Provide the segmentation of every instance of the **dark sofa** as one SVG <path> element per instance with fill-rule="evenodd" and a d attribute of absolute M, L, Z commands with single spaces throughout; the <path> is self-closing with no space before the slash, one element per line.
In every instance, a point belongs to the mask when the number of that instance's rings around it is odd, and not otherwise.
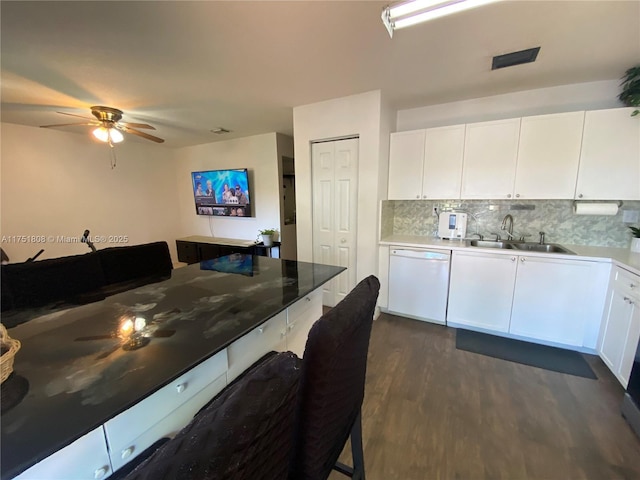
<path fill-rule="evenodd" d="M 112 247 L 85 254 L 30 262 L 2 265 L 0 277 L 1 308 L 3 312 L 16 309 L 24 309 L 64 303 L 86 303 L 98 300 L 117 293 L 169 277 L 173 268 L 167 242 L 155 242 L 147 244 L 119 247 Z"/>

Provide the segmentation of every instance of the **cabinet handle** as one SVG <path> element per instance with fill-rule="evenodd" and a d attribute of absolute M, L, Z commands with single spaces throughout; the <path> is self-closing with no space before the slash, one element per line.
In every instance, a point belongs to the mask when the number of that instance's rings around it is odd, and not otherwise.
<path fill-rule="evenodd" d="M 280 337 L 283 338 L 286 336 L 286 329 L 285 331 L 281 331 Z"/>
<path fill-rule="evenodd" d="M 583 198 L 583 194 L 578 194 L 578 198 Z"/>
<path fill-rule="evenodd" d="M 309 297 L 305 297 L 306 301 L 309 302 L 311 301 L 311 298 Z"/>
<path fill-rule="evenodd" d="M 264 325 L 263 327 L 259 327 L 257 330 L 259 334 L 263 334 L 265 329 Z"/>
<path fill-rule="evenodd" d="M 521 263 L 525 263 L 525 257 L 520 257 L 520 259 Z"/>
<path fill-rule="evenodd" d="M 422 199 L 423 197 L 423 199 L 427 199 L 427 195 L 423 195 Z"/>
<path fill-rule="evenodd" d="M 516 261 L 516 257 L 511 257 L 511 261 L 514 262 Z"/>
<path fill-rule="evenodd" d="M 186 389 L 187 385 L 186 381 L 185 383 L 176 385 L 176 389 L 177 393 L 181 393 Z"/>
<path fill-rule="evenodd" d="M 102 466 L 102 467 L 94 471 L 94 478 L 97 479 L 104 477 L 104 475 L 108 473 L 109 469 L 107 466 Z"/>
<path fill-rule="evenodd" d="M 634 305 L 635 304 L 633 300 L 630 298 L 625 296 L 624 298 L 623 296 L 623 300 L 631 305 Z"/>
<path fill-rule="evenodd" d="M 128 458 L 133 452 L 134 452 L 135 448 L 134 446 L 131 446 L 121 452 L 121 458 L 124 459 Z"/>
<path fill-rule="evenodd" d="M 344 238 L 342 238 L 341 241 L 341 243 L 344 243 L 342 244 L 346 243 L 347 240 Z"/>
<path fill-rule="evenodd" d="M 416 199 L 420 199 L 420 195 L 416 195 Z"/>
<path fill-rule="evenodd" d="M 634 288 L 636 287 L 636 284 L 632 283 L 630 283 L 629 287 L 633 289 Z"/>
<path fill-rule="evenodd" d="M 511 194 L 507 194 L 507 198 L 511 198 L 513 196 Z"/>
<path fill-rule="evenodd" d="M 515 197 L 518 198 L 520 197 L 520 194 L 516 194 Z"/>
<path fill-rule="evenodd" d="M 294 328 L 295 324 L 296 323 L 291 323 L 293 324 L 288 325 L 287 329 L 290 331 Z"/>

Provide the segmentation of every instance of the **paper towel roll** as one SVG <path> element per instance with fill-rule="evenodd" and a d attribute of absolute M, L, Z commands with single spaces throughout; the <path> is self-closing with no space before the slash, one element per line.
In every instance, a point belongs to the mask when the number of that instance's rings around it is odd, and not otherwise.
<path fill-rule="evenodd" d="M 575 214 L 580 215 L 616 215 L 619 207 L 617 203 L 576 203 L 574 206 L 574 210 Z"/>

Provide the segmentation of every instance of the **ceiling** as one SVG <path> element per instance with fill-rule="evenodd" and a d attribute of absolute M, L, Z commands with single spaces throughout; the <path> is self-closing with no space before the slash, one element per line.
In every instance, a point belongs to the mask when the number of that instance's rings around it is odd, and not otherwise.
<path fill-rule="evenodd" d="M 34 126 L 69 122 L 70 118 L 54 113 L 60 111 L 90 116 L 89 106 L 106 105 L 124 110 L 123 121 L 151 123 L 158 129 L 153 133 L 166 139 L 165 147 L 180 147 L 275 131 L 293 135 L 292 107 L 379 89 L 397 110 L 550 86 L 621 78 L 626 69 L 640 62 L 640 1 L 504 1 L 398 31 L 390 39 L 379 17 L 385 1 L 103 1 L 1 1 L 1 121 Z M 537 46 L 542 48 L 535 63 L 494 71 L 490 70 L 492 56 Z M 221 126 L 233 132 L 217 136 L 209 130 Z M 68 127 L 59 129 L 86 134 L 86 127 Z"/>

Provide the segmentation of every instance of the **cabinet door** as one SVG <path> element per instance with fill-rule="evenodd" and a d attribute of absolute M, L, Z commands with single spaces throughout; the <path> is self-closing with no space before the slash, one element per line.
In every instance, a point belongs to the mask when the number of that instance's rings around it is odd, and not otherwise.
<path fill-rule="evenodd" d="M 594 290 L 598 283 L 594 281 L 594 262 L 568 260 L 564 259 L 520 256 L 519 261 L 513 304 L 510 333 L 536 339 L 576 346 L 582 346 L 589 320 L 594 314 L 594 301 L 600 293 Z M 595 313 L 600 319 L 602 309 Z"/>
<path fill-rule="evenodd" d="M 499 121 L 468 124 L 466 128 L 462 186 L 462 198 L 499 199 L 512 198 L 516 168 L 517 153 L 520 124 L 520 118 Z"/>
<path fill-rule="evenodd" d="M 630 302 L 624 291 L 614 288 L 609 291 L 607 310 L 604 320 L 602 341 L 599 349 L 600 357 L 613 373 L 617 376 L 620 369 L 624 347 L 628 334 L 634 307 Z"/>
<path fill-rule="evenodd" d="M 185 263 L 190 264 L 196 263 L 200 261 L 199 254 L 198 245 L 197 243 L 177 240 L 176 241 L 178 260 Z"/>
<path fill-rule="evenodd" d="M 312 326 L 322 315 L 322 290 L 320 287 L 292 305 L 287 310 L 287 349 L 302 359 L 303 356 L 309 332 Z"/>
<path fill-rule="evenodd" d="M 452 256 L 449 298 L 447 318 L 447 322 L 471 326 L 494 331 L 505 332 L 509 331 L 509 325 L 517 265 L 517 256 L 481 253 L 454 252 Z"/>
<path fill-rule="evenodd" d="M 560 114 L 526 117 L 522 118 L 521 123 L 514 194 L 516 198 L 539 199 L 572 199 L 574 195 L 579 162 L 584 120 L 584 112 L 572 112 Z"/>
<path fill-rule="evenodd" d="M 390 137 L 389 180 L 388 199 L 393 200 L 397 200 L 420 199 L 422 195 L 422 183 L 425 141 L 425 130 L 413 131 L 392 133 Z"/>
<path fill-rule="evenodd" d="M 111 466 L 103 429 L 101 426 L 43 460 L 16 477 L 15 480 L 31 480 L 35 479 L 42 480 L 66 480 L 70 479 L 87 480 L 105 478 L 112 473 Z"/>
<path fill-rule="evenodd" d="M 424 168 L 422 184 L 422 192 L 423 198 L 438 199 L 460 199 L 465 132 L 465 125 L 455 125 L 446 127 L 427 129 L 425 133 L 425 145 Z"/>
<path fill-rule="evenodd" d="M 618 109 L 587 111 L 585 115 L 584 131 L 575 198 L 581 199 L 616 200 L 640 200 L 640 123 L 636 117 L 630 117 L 633 108 Z"/>
<path fill-rule="evenodd" d="M 227 348 L 228 354 L 228 364 L 227 379 L 229 383 L 250 367 L 253 363 L 272 350 L 278 350 L 278 346 L 282 340 L 283 332 L 286 326 L 286 313 L 282 312 L 237 340 Z"/>
<path fill-rule="evenodd" d="M 618 371 L 618 377 L 625 388 L 627 387 L 634 362 L 636 351 L 638 347 L 638 341 L 640 337 L 640 308 L 638 308 L 638 301 L 630 298 L 629 303 L 632 307 L 632 311 L 622 353 L 619 370 Z"/>
<path fill-rule="evenodd" d="M 196 413 L 226 385 L 227 353 L 226 349 L 206 360 L 157 391 L 105 423 L 104 428 L 110 451 L 113 468 L 116 470 L 137 456 L 157 441 L 165 437 L 170 438 L 189 422 Z"/>

